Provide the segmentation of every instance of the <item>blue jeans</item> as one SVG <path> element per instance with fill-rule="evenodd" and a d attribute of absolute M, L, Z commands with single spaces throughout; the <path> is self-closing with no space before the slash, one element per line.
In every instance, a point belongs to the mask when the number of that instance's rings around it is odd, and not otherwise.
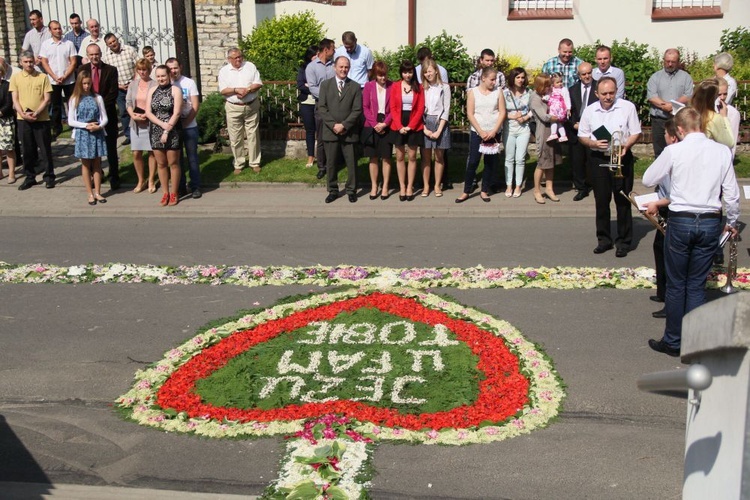
<path fill-rule="evenodd" d="M 520 189 L 524 182 L 525 158 L 530 137 L 530 130 L 527 126 L 519 134 L 510 134 L 508 122 L 507 121 L 503 131 L 503 140 L 505 152 L 505 173 L 506 187 L 509 188 L 515 186 Z M 515 173 L 515 183 L 514 180 L 514 171 Z"/>
<path fill-rule="evenodd" d="M 118 89 L 118 94 L 116 103 L 117 105 L 118 111 L 120 114 L 120 121 L 122 126 L 124 137 L 129 139 L 130 135 L 130 117 L 127 112 L 126 105 L 126 96 L 127 92 L 120 89 Z M 110 121 L 115 117 L 109 117 Z"/>
<path fill-rule="evenodd" d="M 474 181 L 477 169 L 481 158 L 484 157 L 484 167 L 482 177 L 481 192 L 489 192 L 496 168 L 498 158 L 498 154 L 488 155 L 483 155 L 479 152 L 479 148 L 482 142 L 481 138 L 473 131 L 470 132 L 469 153 L 466 169 L 464 185 L 464 193 L 469 194 L 471 191 L 471 187 Z"/>
<path fill-rule="evenodd" d="M 185 155 L 181 155 L 180 161 L 182 173 L 180 183 L 180 190 L 186 190 L 186 172 L 189 167 L 190 179 L 189 185 L 192 190 L 201 187 L 200 174 L 200 169 L 198 151 L 199 127 L 196 126 L 182 130 L 183 143 L 185 151 Z"/>
<path fill-rule="evenodd" d="M 666 313 L 666 326 L 663 340 L 670 348 L 680 349 L 683 316 L 706 302 L 705 286 L 719 240 L 722 227 L 720 218 L 677 217 L 671 212 L 668 222 L 664 249 L 667 280 L 665 301 Z"/>

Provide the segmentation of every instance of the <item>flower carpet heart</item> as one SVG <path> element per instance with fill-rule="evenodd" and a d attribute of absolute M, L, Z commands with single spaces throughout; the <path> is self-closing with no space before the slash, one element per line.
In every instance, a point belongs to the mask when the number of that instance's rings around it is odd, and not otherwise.
<path fill-rule="evenodd" d="M 168 353 L 151 368 L 137 372 L 133 388 L 115 401 L 120 411 L 138 423 L 168 431 L 189 433 L 209 437 L 252 437 L 291 434 L 281 472 L 273 486 L 271 498 L 359 498 L 366 490 L 361 471 L 371 455 L 373 442 L 386 440 L 454 445 L 491 442 L 513 437 L 546 425 L 558 413 L 565 393 L 550 360 L 508 323 L 444 298 L 411 288 L 376 289 L 367 287 L 319 294 L 279 304 L 202 331 Z"/>

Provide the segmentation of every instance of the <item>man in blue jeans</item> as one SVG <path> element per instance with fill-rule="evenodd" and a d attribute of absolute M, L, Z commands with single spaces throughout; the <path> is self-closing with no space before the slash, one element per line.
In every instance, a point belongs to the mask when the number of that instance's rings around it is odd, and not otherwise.
<path fill-rule="evenodd" d="M 737 233 L 735 226 L 739 216 L 739 189 L 732 163 L 731 151 L 725 146 L 709 139 L 701 132 L 701 115 L 693 108 L 684 108 L 678 112 L 674 118 L 678 136 L 681 142 L 667 146 L 643 175 L 643 184 L 647 187 L 652 187 L 662 182 L 669 186 L 669 217 L 664 246 L 667 281 L 665 302 L 666 312 L 666 328 L 661 340 L 649 340 L 649 346 L 655 351 L 675 357 L 680 355 L 683 316 L 706 302 L 705 286 L 722 231 L 722 197 L 726 210 L 727 224 L 723 229 L 736 237 Z"/>
<path fill-rule="evenodd" d="M 190 188 L 192 192 L 192 198 L 197 199 L 202 197 L 200 177 L 200 170 L 198 154 L 198 148 L 199 130 L 196 118 L 199 107 L 199 92 L 195 81 L 182 75 L 182 68 L 177 59 L 172 57 L 166 60 L 165 64 L 169 69 L 173 83 L 181 88 L 183 97 L 182 117 L 183 139 L 190 175 Z M 179 189 L 180 195 L 187 194 L 185 157 L 181 157 L 182 173 Z"/>

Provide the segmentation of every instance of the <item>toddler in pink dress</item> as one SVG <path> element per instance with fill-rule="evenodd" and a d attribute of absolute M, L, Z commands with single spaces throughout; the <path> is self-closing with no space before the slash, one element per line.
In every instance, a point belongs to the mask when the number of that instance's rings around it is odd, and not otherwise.
<path fill-rule="evenodd" d="M 547 141 L 559 140 L 559 142 L 567 142 L 567 138 L 564 125 L 564 121 L 568 118 L 571 105 L 569 90 L 564 86 L 561 74 L 556 73 L 551 76 L 552 84 L 551 93 L 543 98 L 548 104 L 548 114 L 557 117 L 558 121 L 552 123 L 550 128 L 551 134 Z"/>

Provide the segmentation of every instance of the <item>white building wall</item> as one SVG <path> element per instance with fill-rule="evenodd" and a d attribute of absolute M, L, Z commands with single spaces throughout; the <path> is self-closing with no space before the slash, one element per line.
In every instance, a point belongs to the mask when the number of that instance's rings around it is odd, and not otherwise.
<path fill-rule="evenodd" d="M 608 44 L 614 40 L 623 41 L 627 38 L 638 43 L 647 43 L 661 52 L 670 47 L 679 46 L 705 56 L 717 51 L 722 30 L 750 25 L 750 0 L 723 0 L 723 18 L 655 22 L 651 20 L 651 0 L 574 0 L 574 20 L 529 20 L 507 21 L 508 0 L 417 0 L 417 42 L 445 31 L 451 34 L 460 34 L 471 55 L 477 55 L 486 46 L 496 51 L 523 55 L 532 67 L 540 67 L 545 60 L 557 53 L 557 43 L 562 38 L 571 38 L 577 45 L 594 43 L 598 39 Z M 258 22 L 275 15 L 312 10 L 328 31 L 328 36 L 339 44 L 342 31 L 350 30 L 355 32 L 360 42 L 375 50 L 383 48 L 393 49 L 408 42 L 407 0 L 348 0 L 346 6 L 323 5 L 313 2 L 293 0 L 270 4 L 255 4 L 254 0 L 241 0 L 241 35 L 246 36 Z"/>

